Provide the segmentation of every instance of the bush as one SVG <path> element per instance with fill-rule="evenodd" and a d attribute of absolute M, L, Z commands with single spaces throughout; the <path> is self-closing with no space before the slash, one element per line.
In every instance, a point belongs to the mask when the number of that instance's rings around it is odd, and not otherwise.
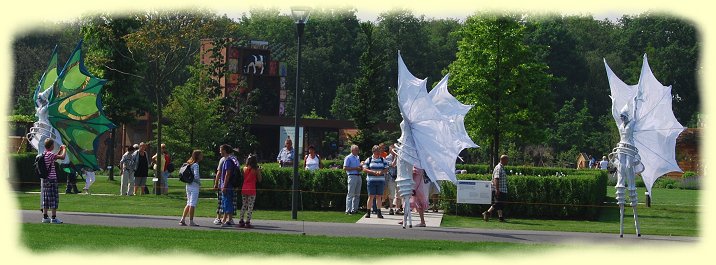
<path fill-rule="evenodd" d="M 34 160 L 37 154 L 38 153 L 20 153 L 18 154 L 11 154 L 10 159 L 14 167 L 14 173 L 11 178 L 12 186 L 16 190 L 32 187 L 39 187 L 40 183 L 39 179 L 35 177 L 34 168 Z M 57 169 L 58 183 L 66 183 L 66 174 L 56 163 Z"/>
<path fill-rule="evenodd" d="M 509 216 L 521 217 L 557 219 L 582 219 L 595 220 L 598 216 L 605 198 L 607 183 L 607 175 L 605 171 L 591 170 L 576 171 L 561 177 L 553 176 L 557 172 L 565 172 L 560 168 L 552 168 L 550 173 L 550 168 L 532 168 L 521 167 L 522 170 L 533 172 L 540 172 L 546 176 L 510 175 L 508 179 L 508 187 L 509 201 L 505 210 Z M 455 204 L 456 186 L 449 182 L 443 182 L 441 186 L 441 195 L 442 201 L 441 206 L 447 213 L 474 216 L 478 216 L 490 206 L 487 205 Z M 459 174 L 458 179 L 491 180 L 491 174 Z"/>

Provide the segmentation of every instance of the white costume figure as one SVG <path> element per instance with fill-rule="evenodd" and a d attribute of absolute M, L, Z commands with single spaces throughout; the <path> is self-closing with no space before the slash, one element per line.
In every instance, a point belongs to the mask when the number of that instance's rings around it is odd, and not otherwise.
<path fill-rule="evenodd" d="M 413 166 L 423 169 L 432 182 L 439 180 L 449 180 L 456 184 L 457 180 L 455 173 L 455 160 L 462 149 L 472 147 L 478 147 L 468 136 L 464 126 L 464 116 L 472 106 L 462 104 L 447 91 L 447 74 L 428 94 L 426 88 L 427 79 L 419 79 L 412 75 L 403 62 L 402 57 L 398 53 L 398 102 L 403 120 L 400 125 L 402 134 L 396 145 L 396 150 L 398 154 L 396 184 L 398 188 L 398 195 L 403 198 L 404 210 L 403 228 L 407 225 L 412 228 L 412 221 L 410 217 L 410 199 L 415 184 L 412 179 Z"/>
<path fill-rule="evenodd" d="M 616 190 L 617 203 L 620 207 L 620 237 L 623 237 L 623 224 L 625 197 L 625 189 L 629 192 L 630 203 L 633 209 L 635 225 L 637 236 L 641 236 L 638 219 L 637 208 L 637 196 L 635 184 L 636 174 L 640 174 L 646 185 L 647 191 L 651 194 L 651 188 L 655 180 L 666 173 L 676 171 L 681 172 L 675 160 L 675 143 L 679 133 L 685 128 L 676 120 L 671 107 L 671 87 L 664 86 L 656 80 L 649 67 L 646 55 L 644 55 L 639 84 L 631 86 L 627 85 L 614 74 L 605 61 L 605 65 L 611 90 L 612 106 L 612 113 L 620 133 L 620 141 L 609 156 L 610 163 L 616 168 L 617 181 Z"/>
<path fill-rule="evenodd" d="M 44 143 L 45 139 L 50 138 L 54 139 L 54 150 L 59 150 L 59 148 L 63 143 L 59 132 L 49 123 L 48 110 L 49 101 L 48 99 L 53 91 L 52 86 L 42 91 L 37 93 L 35 104 L 36 108 L 36 116 L 38 117 L 38 121 L 34 123 L 33 127 L 31 127 L 30 131 L 26 137 L 27 137 L 31 145 L 41 154 L 45 151 Z M 69 156 L 67 156 L 59 163 L 65 164 L 69 163 Z"/>

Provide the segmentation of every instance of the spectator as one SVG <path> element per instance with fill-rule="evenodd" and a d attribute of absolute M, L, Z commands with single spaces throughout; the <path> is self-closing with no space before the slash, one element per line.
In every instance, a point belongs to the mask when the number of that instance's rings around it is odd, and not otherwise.
<path fill-rule="evenodd" d="M 508 160 L 509 160 L 507 155 L 502 155 L 500 158 L 500 162 L 496 165 L 493 171 L 492 181 L 493 203 L 487 211 L 482 213 L 484 221 L 489 221 L 491 214 L 494 210 L 497 210 L 500 222 L 505 222 L 503 214 L 504 203 L 508 200 L 507 176 L 504 166 L 508 164 Z"/>
<path fill-rule="evenodd" d="M 240 214 L 240 219 L 238 227 L 253 228 L 251 224 L 252 214 L 253 209 L 256 197 L 256 184 L 262 180 L 261 172 L 261 168 L 258 164 L 256 156 L 249 156 L 246 161 L 246 165 L 243 170 L 244 176 L 242 187 L 242 206 Z M 246 222 L 244 222 L 244 215 L 246 212 Z"/>
<path fill-rule="evenodd" d="M 599 169 L 603 170 L 607 170 L 608 169 L 609 161 L 607 160 L 607 156 L 603 156 L 602 160 L 599 163 Z"/>
<path fill-rule="evenodd" d="M 311 146 L 308 147 L 308 153 L 305 157 L 304 159 L 304 163 L 305 169 L 311 171 L 316 170 L 321 168 L 320 161 L 320 157 L 315 151 L 315 147 L 311 145 Z"/>
<path fill-rule="evenodd" d="M 95 181 L 95 172 L 91 169 L 87 168 L 83 168 L 82 170 L 84 175 L 85 181 L 86 183 L 83 189 L 83 192 L 88 195 L 92 193 L 90 191 L 90 187 Z"/>
<path fill-rule="evenodd" d="M 285 147 L 281 149 L 277 157 L 277 162 L 279 163 L 280 167 L 289 167 L 293 165 L 293 161 L 295 153 L 293 148 L 291 139 L 287 138 L 285 141 Z"/>
<path fill-rule="evenodd" d="M 370 213 L 374 200 L 378 200 L 375 202 L 381 202 L 385 186 L 385 174 L 387 171 L 388 165 L 381 156 L 382 151 L 378 145 L 374 145 L 372 149 L 373 155 L 369 157 L 364 161 L 363 170 L 367 175 L 367 181 L 368 199 L 366 205 L 367 211 L 365 218 L 370 218 Z M 377 216 L 382 219 L 383 217 L 379 207 L 377 207 Z"/>
<path fill-rule="evenodd" d="M 595 158 L 591 155 L 589 155 L 588 158 L 589 158 L 588 167 L 590 169 L 594 168 L 594 167 L 596 163 L 596 162 Z"/>
<path fill-rule="evenodd" d="M 223 144 L 220 149 L 222 156 L 225 157 L 219 177 L 219 188 L 222 194 L 222 206 L 223 214 L 221 222 L 223 227 L 234 226 L 232 219 L 235 211 L 234 200 L 235 194 L 231 179 L 236 170 L 240 170 L 238 159 L 233 154 L 233 150 L 229 144 Z"/>
<path fill-rule="evenodd" d="M 77 182 L 77 172 L 74 166 L 75 165 L 71 163 L 63 166 L 65 171 L 68 172 L 67 175 L 67 184 L 65 192 L 67 194 L 78 194 L 79 192 L 76 184 Z"/>
<path fill-rule="evenodd" d="M 397 192 L 397 188 L 395 180 L 397 176 L 396 168 L 397 156 L 394 151 L 394 145 L 390 145 L 389 154 L 385 158 L 385 160 L 388 165 L 388 170 L 386 173 L 385 182 L 386 180 L 386 194 L 385 198 L 387 199 L 387 209 L 389 209 L 388 215 L 395 215 L 395 207 L 400 204 L 395 204 L 400 196 L 396 196 Z"/>
<path fill-rule="evenodd" d="M 163 159 L 161 159 L 161 163 L 157 163 L 157 158 L 158 154 L 155 154 L 152 158 L 152 162 L 159 168 L 161 172 L 160 185 L 161 194 L 168 194 L 168 179 L 169 175 L 168 166 L 171 162 L 170 156 L 166 150 L 166 145 L 161 143 L 161 152 L 163 155 Z"/>
<path fill-rule="evenodd" d="M 422 169 L 417 167 L 413 167 L 413 177 L 414 185 L 413 191 L 414 195 L 410 197 L 410 202 L 411 208 L 415 209 L 419 213 L 420 223 L 414 226 L 416 227 L 425 227 L 426 225 L 424 217 L 425 210 L 429 208 L 429 203 L 428 199 L 431 183 L 430 179 L 425 175 L 425 171 Z"/>
<path fill-rule="evenodd" d="M 141 142 L 138 146 L 137 144 L 138 149 L 134 152 L 133 156 L 135 161 L 136 169 L 134 173 L 135 182 L 134 191 L 135 194 L 145 194 L 146 182 L 148 177 L 148 173 L 150 161 L 147 152 L 147 143 Z"/>
<path fill-rule="evenodd" d="M 182 216 L 179 222 L 181 226 L 186 226 L 185 218 L 188 214 L 189 218 L 189 226 L 199 226 L 193 220 L 196 207 L 201 184 L 200 179 L 199 163 L 203 158 L 203 153 L 199 150 L 194 150 L 191 156 L 186 163 L 190 165 L 190 169 L 194 176 L 194 180 L 190 183 L 185 183 L 187 201 L 186 205 L 183 211 Z"/>
<path fill-rule="evenodd" d="M 359 156 L 358 157 L 359 147 L 356 145 L 351 145 L 351 154 L 345 157 L 343 165 L 343 169 L 347 172 L 347 185 L 346 208 L 345 214 L 355 214 L 359 207 L 359 203 L 362 180 L 361 180 L 359 171 L 362 167 Z"/>
<path fill-rule="evenodd" d="M 128 146 L 126 151 L 123 155 L 120 161 L 121 173 L 121 180 L 120 195 L 125 196 L 134 196 L 134 182 L 135 160 L 133 157 L 134 150 L 133 146 Z"/>
<path fill-rule="evenodd" d="M 41 180 L 41 204 L 43 215 L 42 223 L 47 223 L 60 224 L 63 222 L 58 218 L 56 216 L 56 212 L 59 205 L 59 197 L 56 166 L 55 160 L 61 160 L 65 159 L 66 149 L 65 145 L 61 145 L 57 154 L 52 153 L 54 146 L 54 140 L 47 138 L 44 143 L 45 150 L 43 155 L 48 174 L 47 178 Z M 48 216 L 48 209 L 51 209 L 51 220 Z"/>

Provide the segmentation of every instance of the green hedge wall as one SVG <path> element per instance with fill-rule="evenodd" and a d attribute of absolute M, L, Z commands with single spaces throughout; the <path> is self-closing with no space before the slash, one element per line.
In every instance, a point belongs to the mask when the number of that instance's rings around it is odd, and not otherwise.
<path fill-rule="evenodd" d="M 607 176 L 605 171 L 590 170 L 576 171 L 564 176 L 553 176 L 554 172 L 544 168 L 536 169 L 547 176 L 509 175 L 508 180 L 508 193 L 509 202 L 506 206 L 505 215 L 512 217 L 542 218 L 549 219 L 566 219 L 593 220 L 598 217 L 606 198 Z M 488 205 L 457 204 L 455 200 L 456 196 L 456 186 L 449 182 L 442 182 L 441 187 L 441 208 L 451 214 L 474 216 L 478 216 L 490 206 Z M 459 174 L 457 179 L 484 180 L 491 180 L 491 174 Z M 557 169 L 560 171 L 564 173 L 563 169 Z"/>
<path fill-rule="evenodd" d="M 39 178 L 35 178 L 34 171 L 34 160 L 37 153 L 21 153 L 19 154 L 11 154 L 10 159 L 14 166 L 15 174 L 10 180 L 13 188 L 17 190 L 22 188 L 35 186 L 39 186 L 40 182 Z M 58 170 L 58 182 L 62 183 L 66 183 L 66 174 L 63 170 Z"/>
<path fill-rule="evenodd" d="M 511 174 L 508 179 L 508 184 L 511 203 L 507 204 L 506 215 L 510 217 L 520 217 L 562 219 L 596 219 L 602 206 L 605 199 L 607 184 L 607 175 L 605 171 L 593 170 L 579 170 L 560 168 L 552 168 L 522 167 L 505 167 Z M 312 172 L 299 170 L 301 182 L 300 210 L 344 210 L 347 179 L 344 170 L 330 169 L 323 169 Z M 258 183 L 257 206 L 263 209 L 291 209 L 292 168 L 281 168 L 268 164 L 263 164 L 263 181 Z M 451 214 L 478 216 L 490 205 L 455 204 L 456 186 L 449 182 L 442 182 L 440 208 Z M 13 179 L 16 188 L 23 186 L 40 184 L 32 172 L 35 153 L 11 154 L 16 173 Z M 490 180 L 491 176 L 487 165 L 459 165 L 457 169 L 465 169 L 474 174 L 458 174 L 458 179 Z M 366 198 L 366 184 L 364 179 L 361 189 L 361 206 Z M 66 177 L 63 171 L 59 171 L 60 182 L 65 182 Z M 565 176 L 554 176 L 556 172 L 562 172 Z M 513 175 L 519 173 L 525 175 Z"/>

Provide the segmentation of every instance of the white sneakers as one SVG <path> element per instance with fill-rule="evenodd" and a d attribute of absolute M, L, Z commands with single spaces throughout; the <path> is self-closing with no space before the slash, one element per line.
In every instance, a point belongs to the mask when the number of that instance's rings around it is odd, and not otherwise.
<path fill-rule="evenodd" d="M 43 218 L 42 221 L 42 223 L 50 223 L 51 219 L 49 218 Z"/>

